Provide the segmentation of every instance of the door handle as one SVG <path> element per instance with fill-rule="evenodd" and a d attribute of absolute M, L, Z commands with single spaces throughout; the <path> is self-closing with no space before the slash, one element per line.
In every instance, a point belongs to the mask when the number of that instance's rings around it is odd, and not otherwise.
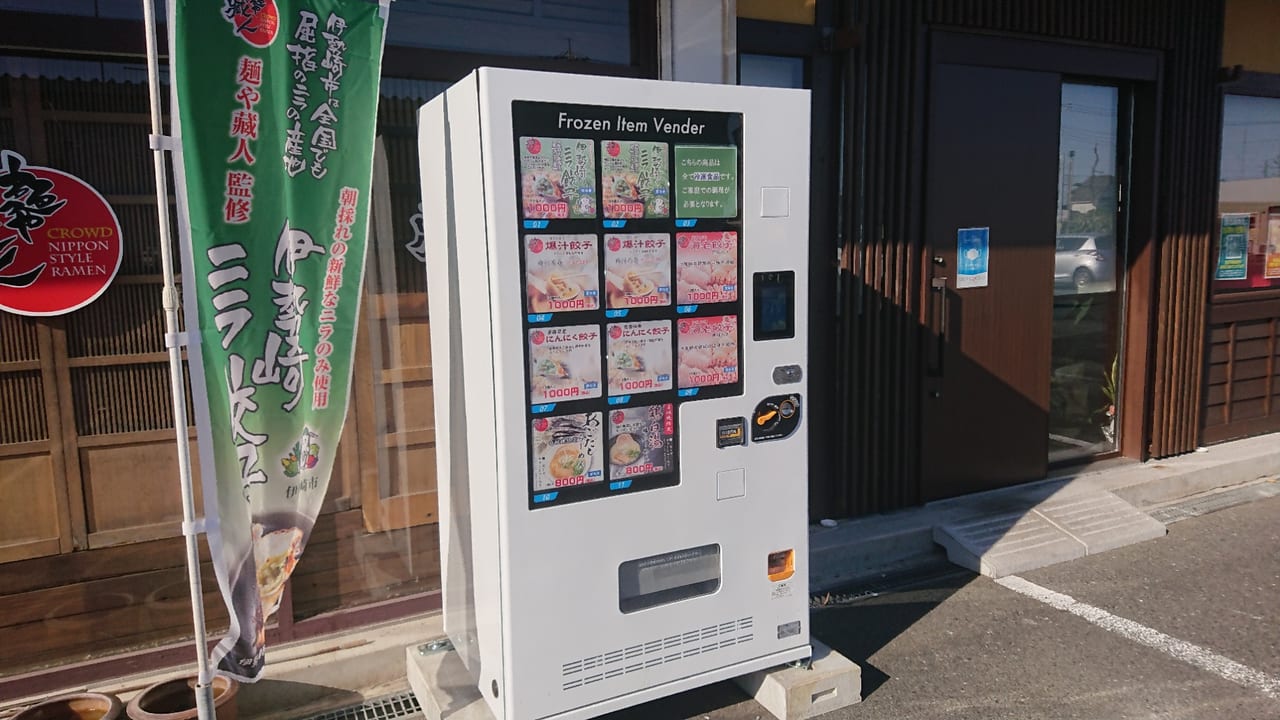
<path fill-rule="evenodd" d="M 931 284 L 934 290 L 938 292 L 941 299 L 940 330 L 940 337 L 946 338 L 948 327 L 948 304 L 946 294 L 948 277 L 934 277 Z"/>
<path fill-rule="evenodd" d="M 940 276 L 931 278 L 930 286 L 935 295 L 934 303 L 940 303 L 941 307 L 937 314 L 939 321 L 938 331 L 933 360 L 930 369 L 931 374 L 939 377 L 944 375 L 945 356 L 948 324 L 948 312 L 947 285 L 948 277 Z"/>

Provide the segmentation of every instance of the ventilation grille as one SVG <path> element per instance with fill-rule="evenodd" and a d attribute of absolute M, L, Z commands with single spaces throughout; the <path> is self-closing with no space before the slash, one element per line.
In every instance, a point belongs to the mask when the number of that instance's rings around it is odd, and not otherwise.
<path fill-rule="evenodd" d="M 330 711 L 306 719 L 308 720 L 397 720 L 414 716 L 421 717 L 422 709 L 412 692 L 403 692 L 397 694 L 371 699 L 359 704 Z"/>
<path fill-rule="evenodd" d="M 752 616 L 695 629 L 566 663 L 562 666 L 563 690 L 570 690 L 635 672 L 678 661 L 750 641 L 754 638 Z"/>

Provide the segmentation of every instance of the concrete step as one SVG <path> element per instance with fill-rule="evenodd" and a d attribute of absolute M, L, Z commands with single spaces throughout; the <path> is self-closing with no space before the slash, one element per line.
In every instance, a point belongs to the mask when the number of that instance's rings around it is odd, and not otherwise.
<path fill-rule="evenodd" d="M 997 516 L 985 515 L 954 520 L 937 525 L 933 530 L 933 540 L 946 549 L 949 561 L 994 579 L 1164 536 L 1167 530 L 1164 525 L 1107 491 L 1081 491 L 1049 496 L 1029 504 L 1024 509 L 1008 509 Z"/>

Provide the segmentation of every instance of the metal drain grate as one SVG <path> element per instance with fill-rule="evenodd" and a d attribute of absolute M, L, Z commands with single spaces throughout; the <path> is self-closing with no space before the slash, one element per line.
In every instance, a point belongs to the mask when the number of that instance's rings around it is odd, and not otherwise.
<path fill-rule="evenodd" d="M 974 576 L 971 571 L 958 567 L 943 557 L 928 560 L 920 564 L 878 576 L 859 579 L 835 589 L 814 594 L 810 598 L 810 610 L 815 611 L 852 605 L 892 593 L 925 588 L 949 586 L 953 584 L 966 582 Z"/>
<path fill-rule="evenodd" d="M 422 714 L 422 710 L 411 690 L 404 692 L 368 700 L 363 703 L 313 716 L 305 720 L 394 720 Z"/>
<path fill-rule="evenodd" d="M 1176 522 L 1200 516 L 1257 500 L 1280 496 L 1280 483 L 1273 479 L 1254 483 L 1229 490 L 1191 498 L 1157 508 L 1149 512 L 1150 516 L 1166 525 Z"/>

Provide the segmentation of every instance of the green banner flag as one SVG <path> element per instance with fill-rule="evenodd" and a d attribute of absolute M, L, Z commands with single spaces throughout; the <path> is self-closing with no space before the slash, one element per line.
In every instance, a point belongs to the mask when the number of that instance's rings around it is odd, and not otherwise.
<path fill-rule="evenodd" d="M 184 294 L 188 327 L 199 333 L 189 355 L 199 434 L 206 528 L 218 580 L 230 612 L 230 630 L 212 655 L 220 671 L 250 682 L 260 677 L 264 665 L 265 624 L 280 606 L 285 584 L 299 560 L 325 495 L 347 409 L 364 262 L 380 69 L 386 18 L 386 5 L 362 0 L 173 0 L 173 69 L 182 151 L 179 192 L 186 195 L 189 246 L 184 244 Z"/>

